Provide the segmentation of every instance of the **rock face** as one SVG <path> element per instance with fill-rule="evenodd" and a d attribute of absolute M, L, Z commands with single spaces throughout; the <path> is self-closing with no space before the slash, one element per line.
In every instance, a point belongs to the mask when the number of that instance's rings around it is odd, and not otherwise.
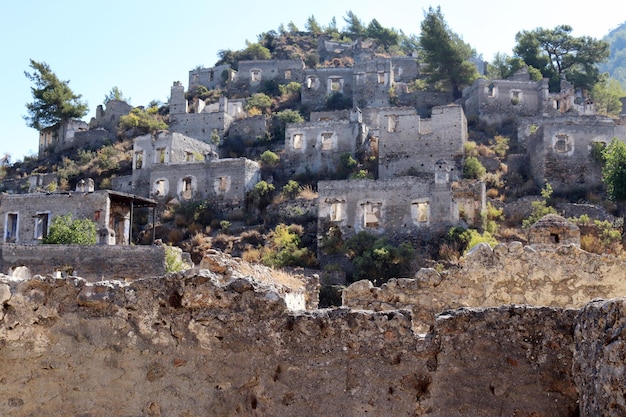
<path fill-rule="evenodd" d="M 238 276 L 226 277 L 207 270 L 127 282 L 90 283 L 79 278 L 63 279 L 35 277 L 31 279 L 0 278 L 0 415 L 17 416 L 61 415 L 68 416 L 320 416 L 505 416 L 579 416 L 578 399 L 581 403 L 580 416 L 598 415 L 610 406 L 620 415 L 623 357 L 624 300 L 591 304 L 580 311 L 516 306 L 448 311 L 439 316 L 428 335 L 414 334 L 411 311 L 397 310 L 384 312 L 356 311 L 349 309 L 290 311 L 283 297 L 272 284 Z"/>

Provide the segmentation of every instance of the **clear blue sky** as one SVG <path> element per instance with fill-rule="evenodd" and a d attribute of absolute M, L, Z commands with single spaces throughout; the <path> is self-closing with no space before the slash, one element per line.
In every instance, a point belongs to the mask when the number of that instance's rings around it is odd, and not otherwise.
<path fill-rule="evenodd" d="M 118 86 L 133 105 L 144 105 L 154 99 L 166 102 L 173 81 L 181 81 L 187 87 L 189 70 L 199 65 L 210 67 L 217 61 L 217 52 L 221 49 L 243 49 L 246 40 L 256 41 L 258 34 L 292 22 L 303 30 L 308 17 L 313 15 L 321 25 L 327 25 L 334 16 L 340 29 L 346 26 L 343 18 L 350 9 L 366 24 L 375 18 L 384 26 L 403 30 L 407 34 L 419 34 L 424 8 L 440 6 L 450 28 L 490 61 L 496 52 L 511 53 L 517 31 L 568 24 L 573 27 L 575 36 L 585 35 L 600 38 L 626 20 L 626 7 L 611 0 L 598 0 L 581 6 L 571 1 L 566 7 L 563 2 L 531 0 L 520 2 L 497 0 L 443 0 L 431 3 L 410 1 L 388 2 L 377 0 L 323 0 L 291 2 L 268 0 L 241 0 L 234 2 L 211 0 L 189 0 L 182 2 L 155 0 L 111 0 L 105 1 L 67 0 L 11 0 L 4 3 L 0 12 L 0 35 L 3 79 L 0 85 L 0 156 L 8 151 L 14 161 L 36 153 L 38 148 L 38 132 L 26 126 L 22 116 L 26 114 L 25 104 L 32 101 L 31 83 L 23 74 L 29 69 L 29 59 L 46 62 L 60 79 L 70 81 L 70 87 L 88 103 L 90 113 L 83 119 L 88 122 L 113 86 Z"/>

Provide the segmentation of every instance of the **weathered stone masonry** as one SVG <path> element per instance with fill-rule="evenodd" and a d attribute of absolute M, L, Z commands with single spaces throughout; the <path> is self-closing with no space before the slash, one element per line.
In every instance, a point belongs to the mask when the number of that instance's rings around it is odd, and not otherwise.
<path fill-rule="evenodd" d="M 197 274 L 180 274 L 122 284 L 118 282 L 88 283 L 79 279 L 35 278 L 27 281 L 0 277 L 0 414 L 18 417 L 37 415 L 125 416 L 198 416 L 202 415 L 223 416 L 313 416 L 320 415 L 365 416 L 494 416 L 498 415 L 571 416 L 579 415 L 623 415 L 623 375 L 614 371 L 624 364 L 622 327 L 625 300 L 592 303 L 581 311 L 520 306 L 450 311 L 439 316 L 430 333 L 420 338 L 413 332 L 410 311 L 375 312 L 343 310 L 287 311 L 285 302 L 272 287 L 241 278 L 228 280 L 207 270 Z"/>

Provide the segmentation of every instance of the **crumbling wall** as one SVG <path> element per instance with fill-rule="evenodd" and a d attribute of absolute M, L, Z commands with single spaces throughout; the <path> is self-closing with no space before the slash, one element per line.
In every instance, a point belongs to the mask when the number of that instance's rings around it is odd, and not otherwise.
<path fill-rule="evenodd" d="M 578 314 L 575 327 L 574 338 L 575 345 L 573 374 L 579 394 L 581 416 L 594 416 L 617 417 L 626 415 L 626 399 L 624 395 L 624 386 L 626 386 L 626 377 L 623 371 L 626 360 L 626 338 L 623 330 L 626 323 L 626 300 L 622 299 L 600 300 L 586 305 Z"/>
<path fill-rule="evenodd" d="M 333 94 L 338 93 L 348 100 L 352 100 L 353 96 L 353 68 L 314 68 L 305 70 L 304 79 L 302 83 L 301 98 L 302 105 L 306 105 L 313 110 L 319 110 L 325 107 L 327 99 Z"/>
<path fill-rule="evenodd" d="M 578 190 L 602 186 L 601 164 L 593 159 L 590 152 L 595 143 L 605 146 L 615 137 L 626 141 L 626 127 L 607 117 L 601 116 L 579 116 L 575 117 L 559 116 L 546 119 L 533 118 L 523 121 L 518 130 L 518 138 L 524 142 L 528 142 L 529 156 L 532 162 L 531 166 L 531 173 L 536 183 L 541 186 L 547 182 L 551 184 L 555 192 L 565 193 Z"/>
<path fill-rule="evenodd" d="M 435 164 L 442 159 L 450 163 L 453 178 L 460 178 L 460 171 L 453 163 L 461 160 L 464 150 L 464 145 L 467 140 L 467 123 L 461 106 L 453 106 L 433 107 L 431 119 L 421 119 L 412 108 L 408 111 L 404 108 L 390 108 L 381 110 L 378 117 L 379 151 L 379 178 L 389 178 L 400 175 L 404 175 L 408 172 L 434 172 Z"/>
<path fill-rule="evenodd" d="M 244 208 L 246 195 L 260 179 L 260 168 L 257 162 L 243 158 L 228 158 L 222 159 L 208 160 L 202 163 L 162 165 L 155 165 L 150 171 L 150 195 L 160 200 L 176 197 L 181 201 L 198 201 L 208 199 L 218 207 L 225 208 Z"/>
<path fill-rule="evenodd" d="M 487 244 L 478 245 L 468 254 L 462 266 L 440 273 L 433 269 L 424 268 L 417 272 L 414 279 L 393 279 L 379 287 L 373 287 L 369 281 L 358 281 L 344 290 L 343 300 L 345 307 L 371 309 L 380 311 L 399 308 L 413 309 L 415 326 L 423 331 L 432 325 L 435 315 L 448 308 L 469 307 L 488 307 L 510 304 L 544 305 L 565 308 L 579 308 L 596 298 L 621 296 L 626 294 L 626 283 L 623 278 L 623 272 L 626 267 L 624 260 L 617 257 L 586 252 L 574 246 L 560 246 L 554 251 L 537 251 L 518 242 L 500 244 L 492 251 Z"/>
<path fill-rule="evenodd" d="M 599 303 L 587 307 L 578 318 L 575 310 L 516 306 L 448 311 L 439 317 L 428 334 L 420 336 L 413 333 L 410 311 L 367 312 L 342 309 L 291 311 L 272 285 L 242 278 L 231 278 L 206 270 L 195 273 L 176 274 L 124 284 L 113 281 L 90 284 L 80 279 L 35 278 L 28 280 L 0 277 L 0 361 L 3 371 L 0 387 L 0 414 L 18 417 L 36 415 L 127 416 L 166 416 L 227 415 L 258 416 L 265 415 L 298 416 L 338 415 L 347 416 L 486 416 L 509 415 L 565 417 L 620 414 L 609 406 L 623 402 L 620 368 L 624 362 L 620 327 L 624 317 L 623 300 L 606 307 Z M 597 412 L 585 410 L 592 401 Z M 578 414 L 578 389 L 581 393 L 581 408 Z M 614 346 L 613 354 L 602 346 Z"/>
<path fill-rule="evenodd" d="M 281 160 L 281 168 L 290 175 L 301 174 L 306 172 L 334 174 L 341 168 L 341 154 L 345 153 L 354 154 L 363 137 L 363 128 L 362 124 L 345 120 L 326 120 L 320 121 L 297 123 L 288 123 L 285 130 L 285 145 Z"/>
<path fill-rule="evenodd" d="M 19 266 L 26 266 L 32 274 L 53 275 L 57 271 L 67 274 L 74 274 L 90 281 L 97 281 L 105 279 L 135 279 L 148 276 L 159 276 L 165 274 L 165 249 L 161 246 L 129 246 L 99 245 L 95 246 L 67 245 L 13 245 L 5 244 L 0 246 L 0 272 L 5 273 Z"/>

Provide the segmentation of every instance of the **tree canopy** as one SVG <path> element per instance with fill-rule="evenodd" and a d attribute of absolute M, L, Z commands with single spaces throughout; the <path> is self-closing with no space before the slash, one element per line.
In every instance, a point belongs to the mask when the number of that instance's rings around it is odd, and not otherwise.
<path fill-rule="evenodd" d="M 109 101 L 115 100 L 122 101 L 129 103 L 130 102 L 130 98 L 126 98 L 121 90 L 116 86 L 115 86 L 111 88 L 111 89 L 105 96 L 103 103 L 106 105 Z"/>
<path fill-rule="evenodd" d="M 421 24 L 420 47 L 429 77 L 430 83 L 437 83 L 442 82 L 449 83 L 454 97 L 459 99 L 462 94 L 462 88 L 472 83 L 479 75 L 475 66 L 467 60 L 474 54 L 473 49 L 456 34 L 449 29 L 440 8 L 434 9 L 430 6 Z"/>
<path fill-rule="evenodd" d="M 602 170 L 603 180 L 607 188 L 607 193 L 611 199 L 620 202 L 626 202 L 626 144 L 618 139 L 614 137 L 604 150 L 603 154 L 605 163 Z"/>
<path fill-rule="evenodd" d="M 86 115 L 88 111 L 87 104 L 79 100 L 82 96 L 74 93 L 69 87 L 69 81 L 61 81 L 51 70 L 48 64 L 44 62 L 38 62 L 31 59 L 29 64 L 34 72 L 29 72 L 25 71 L 25 76 L 35 84 L 31 89 L 34 101 L 26 104 L 28 114 L 24 118 L 28 126 L 38 130 L 56 125 L 61 122 L 76 118 L 80 118 Z"/>
<path fill-rule="evenodd" d="M 560 80 L 563 75 L 576 86 L 590 91 L 595 84 L 603 79 L 597 64 L 606 60 L 609 55 L 609 46 L 607 42 L 595 39 L 588 36 L 576 37 L 571 35 L 572 27 L 567 25 L 560 25 L 553 29 L 538 28 L 531 31 L 522 31 L 517 33 L 514 53 L 527 64 L 541 71 L 542 75 L 550 80 L 550 90 L 556 92 L 560 91 Z"/>

